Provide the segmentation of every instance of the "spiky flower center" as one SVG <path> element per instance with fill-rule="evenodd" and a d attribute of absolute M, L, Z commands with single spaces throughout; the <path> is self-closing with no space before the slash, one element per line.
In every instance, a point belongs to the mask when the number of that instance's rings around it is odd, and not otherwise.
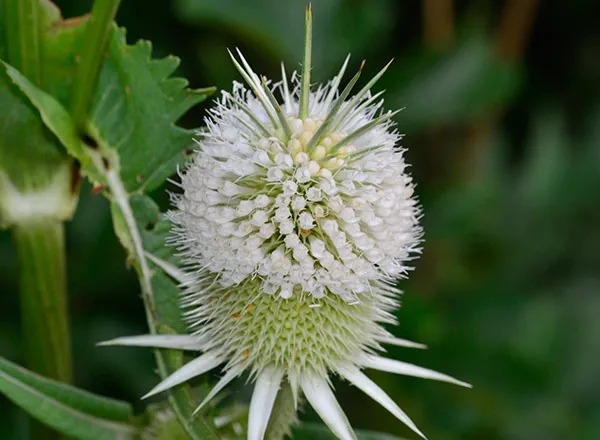
<path fill-rule="evenodd" d="M 402 152 L 396 146 L 400 137 L 391 127 L 390 119 L 396 112 L 382 113 L 379 97 L 368 92 L 385 70 L 385 67 L 352 98 L 348 97 L 360 74 L 360 70 L 341 93 L 337 91 L 348 61 L 331 82 L 310 93 L 311 8 L 306 13 L 306 48 L 302 74 L 291 93 L 282 67 L 282 83 L 272 85 L 257 76 L 238 50 L 241 61 L 231 58 L 251 90 L 236 82 L 232 94 L 225 93 L 211 113 L 195 159 L 181 176 L 183 194 L 174 197 L 176 209 L 168 215 L 175 226 L 172 238 L 192 275 L 181 278 L 186 286 L 182 302 L 193 335 L 175 339 L 154 335 L 122 341 L 166 347 L 178 346 L 192 350 L 201 349 L 204 353 L 164 380 L 146 395 L 153 395 L 225 363 L 224 374 L 199 406 L 198 411 L 245 369 L 250 371 L 256 383 L 249 409 L 248 440 L 263 440 L 282 382 L 293 396 L 294 409 L 300 391 L 340 440 L 352 440 L 356 438 L 327 381 L 333 371 L 357 386 L 422 436 L 416 426 L 390 398 L 360 370 L 368 368 L 468 385 L 449 376 L 410 364 L 374 355 L 383 343 L 412 347 L 421 345 L 392 337 L 381 324 L 396 323 L 391 313 L 397 305 L 396 279 L 407 271 L 406 262 L 417 249 L 420 235 L 412 182 L 406 172 Z M 287 432 L 292 406 L 277 409 L 274 432 L 278 438 Z M 278 102 L 273 93 L 280 92 L 284 103 Z"/>
<path fill-rule="evenodd" d="M 390 336 L 377 322 L 395 322 L 390 312 L 396 302 L 380 296 L 369 296 L 358 304 L 350 304 L 337 296 L 328 301 L 313 302 L 308 300 L 307 295 L 295 295 L 287 300 L 261 294 L 260 283 L 248 280 L 238 286 L 234 292 L 218 289 L 206 295 L 195 295 L 186 299 L 185 305 L 192 305 L 200 299 L 206 304 L 200 309 L 191 309 L 186 316 L 190 322 L 197 323 L 199 333 L 206 342 L 206 350 L 215 350 L 232 365 L 247 364 L 255 374 L 268 366 L 280 366 L 293 381 L 302 373 L 310 372 L 322 376 L 337 365 L 355 361 L 356 354 L 364 351 L 367 346 L 377 346 L 377 339 Z M 205 316 L 212 316 L 209 320 L 201 319 Z"/>

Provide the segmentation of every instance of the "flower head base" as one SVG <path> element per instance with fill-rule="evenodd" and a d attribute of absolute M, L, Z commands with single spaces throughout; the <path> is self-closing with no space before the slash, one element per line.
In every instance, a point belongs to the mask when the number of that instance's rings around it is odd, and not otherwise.
<path fill-rule="evenodd" d="M 364 391 L 419 434 L 423 435 L 386 393 L 361 372 L 362 367 L 468 385 L 446 375 L 375 355 L 383 343 L 414 347 L 421 345 L 392 337 L 380 324 L 396 322 L 391 313 L 397 306 L 396 280 L 407 273 L 407 262 L 417 253 L 420 239 L 419 209 L 413 196 L 413 185 L 397 143 L 401 137 L 391 128 L 393 113 L 381 111 L 383 102 L 369 91 L 385 71 L 385 67 L 354 96 L 350 95 L 363 67 L 342 91 L 338 89 L 349 59 L 331 82 L 313 92 L 309 91 L 311 17 L 307 11 L 307 42 L 303 74 L 289 84 L 282 67 L 282 81 L 273 85 L 255 74 L 239 51 L 234 63 L 250 89 L 236 82 L 232 94 L 224 93 L 206 121 L 208 131 L 199 143 L 196 157 L 181 176 L 183 193 L 172 198 L 176 209 L 168 215 L 175 227 L 171 241 L 177 248 L 193 279 L 186 278 L 182 305 L 193 336 L 149 336 L 117 340 L 113 343 L 166 346 L 205 352 L 166 379 L 147 395 L 153 395 L 223 364 L 225 374 L 201 404 L 199 409 L 243 371 L 249 371 L 256 382 L 249 412 L 248 439 L 262 440 L 282 381 L 286 380 L 296 403 L 300 392 L 341 440 L 356 438 L 329 386 L 329 373 L 337 373 Z"/>

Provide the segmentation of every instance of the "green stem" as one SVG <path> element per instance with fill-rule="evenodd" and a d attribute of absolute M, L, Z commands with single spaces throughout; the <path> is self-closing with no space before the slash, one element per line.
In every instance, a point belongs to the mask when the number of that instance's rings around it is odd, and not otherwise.
<path fill-rule="evenodd" d="M 95 0 L 89 20 L 86 26 L 85 36 L 79 57 L 79 63 L 73 83 L 71 112 L 74 122 L 79 129 L 85 131 L 88 117 L 88 111 L 95 91 L 97 79 L 106 44 L 112 32 L 113 22 L 121 0 Z"/>
<path fill-rule="evenodd" d="M 64 230 L 63 222 L 55 220 L 39 221 L 17 225 L 13 229 L 13 239 L 16 250 L 19 272 L 19 280 L 24 353 L 29 368 L 44 376 L 71 383 L 72 375 L 72 364 L 67 301 Z M 62 438 L 49 429 L 36 423 L 31 425 L 31 440 Z"/>
<path fill-rule="evenodd" d="M 20 275 L 20 295 L 23 337 L 22 343 L 28 367 L 44 376 L 70 383 L 72 376 L 72 365 L 65 274 L 65 249 L 63 225 L 60 220 L 33 220 L 15 224 L 13 231 L 13 237 L 16 249 Z M 8 61 L 35 85 L 41 88 L 43 73 L 41 48 L 42 24 L 42 11 L 39 0 L 4 0 L 5 31 Z M 30 426 L 30 439 L 37 440 L 61 439 L 61 435 L 33 420 Z"/>
<path fill-rule="evenodd" d="M 7 54 L 9 62 L 29 79 L 33 83 L 37 86 L 41 86 L 42 80 L 41 47 L 40 41 L 41 27 L 41 13 L 39 5 L 40 0 L 4 0 L 6 34 Z"/>
<path fill-rule="evenodd" d="M 29 367 L 42 375 L 70 383 L 72 376 L 71 356 L 67 299 L 64 230 L 62 222 L 48 220 L 29 224 L 18 225 L 13 228 L 13 238 L 17 253 L 19 271 L 21 302 L 21 311 L 24 336 L 23 343 Z"/>
<path fill-rule="evenodd" d="M 128 230 L 130 246 L 130 251 L 136 262 L 135 266 L 139 275 L 143 301 L 148 325 L 151 334 L 159 333 L 157 317 L 150 271 L 144 252 L 141 236 L 130 205 L 128 196 L 122 183 L 114 170 L 108 170 L 105 175 L 112 194 L 113 202 L 119 209 Z M 170 391 L 168 399 L 171 407 L 184 430 L 192 440 L 211 439 L 217 439 L 202 414 L 197 415 L 195 422 L 192 415 L 193 407 L 188 406 L 191 399 L 185 386 L 181 386 Z M 155 355 L 160 377 L 164 379 L 181 366 L 175 359 L 171 358 L 162 351 L 157 349 Z M 93 155 L 93 161 L 98 169 L 102 169 L 102 162 L 99 155 Z M 181 352 L 170 351 L 174 357 L 181 356 Z"/>

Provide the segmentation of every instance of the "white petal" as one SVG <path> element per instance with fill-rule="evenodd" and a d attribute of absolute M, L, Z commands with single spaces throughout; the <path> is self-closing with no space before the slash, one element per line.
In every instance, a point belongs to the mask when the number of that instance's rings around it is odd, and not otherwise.
<path fill-rule="evenodd" d="M 356 440 L 356 437 L 344 413 L 336 399 L 326 380 L 315 376 L 302 376 L 300 380 L 300 385 L 307 399 L 311 405 L 336 436 L 343 440 Z"/>
<path fill-rule="evenodd" d="M 212 389 L 201 403 L 195 410 L 192 415 L 195 415 L 199 411 L 211 400 L 226 386 L 234 379 L 238 376 L 243 372 L 244 368 L 241 364 L 235 366 L 226 372 Z"/>
<path fill-rule="evenodd" d="M 413 348 L 426 349 L 427 345 L 415 342 L 404 339 L 391 336 L 384 336 L 379 338 L 378 336 L 377 341 L 382 343 L 397 346 Z"/>
<path fill-rule="evenodd" d="M 148 393 L 141 398 L 144 399 L 159 393 L 209 371 L 222 363 L 222 359 L 217 357 L 215 353 L 211 352 L 208 352 L 191 361 L 180 368 L 161 382 Z"/>
<path fill-rule="evenodd" d="M 250 404 L 248 419 L 248 440 L 263 440 L 271 413 L 283 376 L 283 368 L 270 367 L 265 369 L 260 373 L 256 382 Z"/>
<path fill-rule="evenodd" d="M 454 378 L 448 375 L 418 366 L 400 361 L 371 355 L 364 355 L 360 362 L 363 367 L 376 369 L 382 371 L 399 374 L 436 380 L 443 381 L 470 388 L 473 387 L 467 383 Z"/>
<path fill-rule="evenodd" d="M 134 336 L 122 337 L 98 343 L 99 346 L 132 346 L 145 347 L 166 348 L 184 350 L 191 350 L 196 351 L 201 350 L 204 344 L 198 337 L 190 335 L 140 335 L 138 336 Z"/>
<path fill-rule="evenodd" d="M 192 277 L 174 265 L 166 261 L 159 258 L 148 252 L 145 252 L 146 257 L 162 269 L 165 273 L 171 277 L 180 284 L 185 285 L 191 283 Z"/>
<path fill-rule="evenodd" d="M 360 389 L 366 394 L 372 398 L 405 424 L 411 429 L 422 437 L 426 438 L 422 432 L 418 429 L 412 421 L 400 408 L 380 387 L 357 368 L 353 366 L 349 366 L 338 369 L 338 373 L 343 377 Z"/>

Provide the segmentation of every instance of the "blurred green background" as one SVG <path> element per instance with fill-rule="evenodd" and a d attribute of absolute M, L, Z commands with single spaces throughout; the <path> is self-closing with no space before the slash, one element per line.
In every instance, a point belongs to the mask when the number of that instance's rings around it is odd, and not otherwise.
<path fill-rule="evenodd" d="M 395 334 L 430 345 L 427 352 L 392 348 L 391 356 L 452 374 L 475 385 L 473 390 L 381 373 L 373 375 L 431 439 L 600 440 L 600 2 L 590 0 L 464 0 L 314 0 L 314 80 L 325 81 L 336 71 L 349 51 L 353 70 L 366 58 L 366 75 L 376 73 L 392 56 L 396 60 L 377 88 L 386 89 L 387 108 L 406 108 L 396 117 L 424 210 L 425 241 L 423 255 L 409 280 L 400 282 L 405 294 Z M 107 202 L 83 186 L 76 216 L 68 225 L 69 288 L 77 385 L 95 392 L 129 400 L 141 408 L 138 398 L 156 382 L 150 350 L 95 348 L 96 341 L 146 331 L 135 273 L 126 267 L 124 252 L 114 237 Z M 225 49 L 239 46 L 257 71 L 277 78 L 281 59 L 291 71 L 301 61 L 304 0 L 185 0 L 156 2 L 124 0 L 117 18 L 128 30 L 129 43 L 141 38 L 152 40 L 156 57 L 171 53 L 183 58 L 180 72 L 195 87 L 214 85 L 227 90 L 237 76 Z M 0 232 L 0 354 L 21 363 L 20 337 L 15 258 L 8 232 Z M 346 384 L 335 382 L 342 404 L 354 426 L 413 437 L 392 415 Z M 4 399 L 0 399 L 0 440 L 26 439 L 27 418 Z M 66 18 L 81 15 L 91 9 L 91 0 L 56 0 Z M 205 107 L 193 111 L 181 121 L 185 126 L 201 126 Z M 162 188 L 154 195 L 167 208 L 166 194 Z M 307 411 L 304 420 L 316 420 L 316 415 Z"/>

